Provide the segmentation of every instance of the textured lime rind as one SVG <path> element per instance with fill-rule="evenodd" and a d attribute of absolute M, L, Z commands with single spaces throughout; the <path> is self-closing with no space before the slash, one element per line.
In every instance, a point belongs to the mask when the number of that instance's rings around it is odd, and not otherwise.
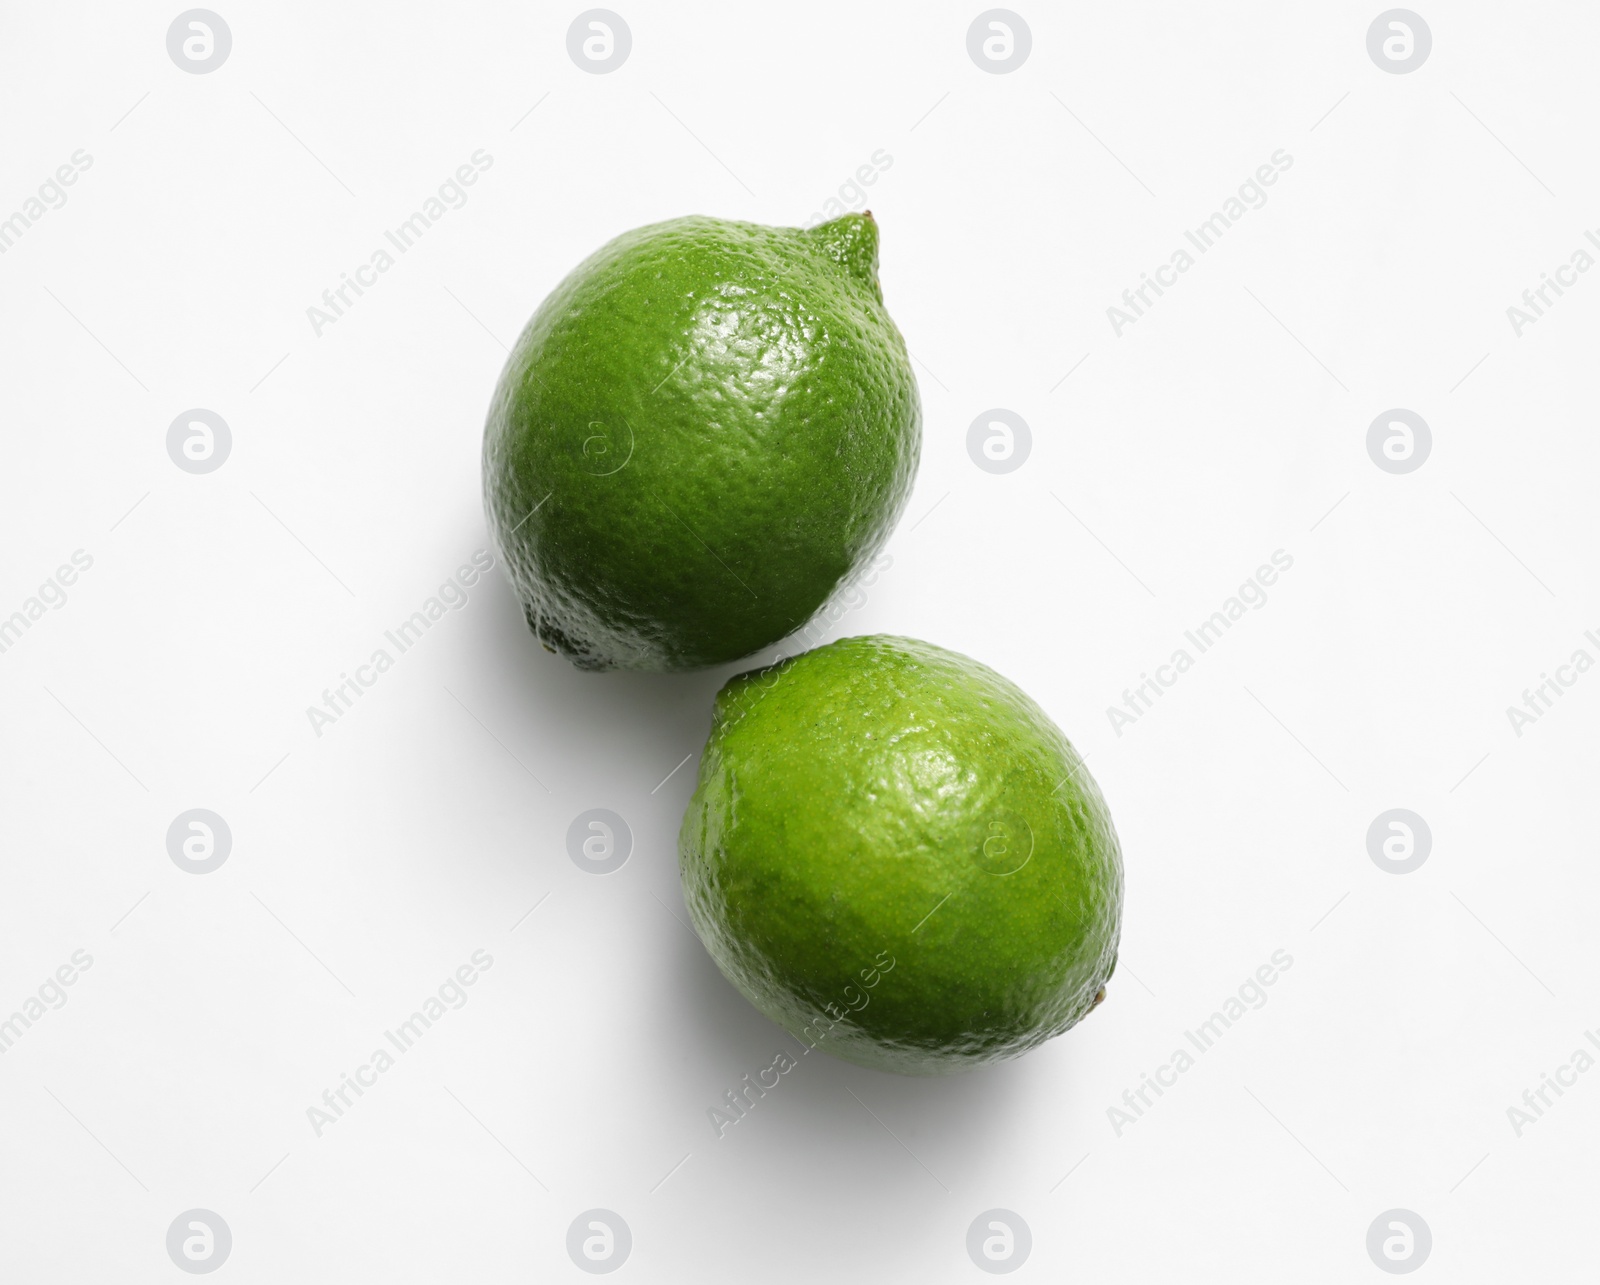
<path fill-rule="evenodd" d="M 845 639 L 729 681 L 717 698 L 712 729 L 679 838 L 684 897 L 697 932 L 723 973 L 761 1011 L 800 1038 L 853 1063 L 905 1074 L 944 1074 L 1016 1056 L 1075 1025 L 1095 1004 L 1116 963 L 1122 896 L 1121 854 L 1107 807 L 1077 752 L 1037 704 L 1008 680 L 967 657 L 912 639 L 880 636 Z"/>
<path fill-rule="evenodd" d="M 905 344 L 884 308 L 877 278 L 877 226 L 869 216 L 852 215 L 806 231 L 692 217 L 640 228 L 615 239 L 578 266 L 539 307 L 506 363 L 491 404 L 484 441 L 485 505 L 530 626 L 543 643 L 585 669 L 692 669 L 739 659 L 799 629 L 884 542 L 909 495 L 920 450 L 920 403 Z"/>

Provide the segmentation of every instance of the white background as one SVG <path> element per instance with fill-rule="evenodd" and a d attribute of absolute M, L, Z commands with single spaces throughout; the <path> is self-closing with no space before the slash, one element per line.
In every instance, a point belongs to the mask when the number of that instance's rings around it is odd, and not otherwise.
<path fill-rule="evenodd" d="M 94 565 L 0 660 L 0 1016 L 82 948 L 94 964 L 0 1059 L 0 1276 L 17 1282 L 178 1281 L 165 1231 L 188 1208 L 220 1213 L 235 1242 L 217 1280 L 584 1280 L 564 1249 L 568 1223 L 593 1206 L 621 1214 L 635 1241 L 622 1275 L 644 1281 L 981 1280 L 964 1240 L 981 1210 L 1011 1209 L 1031 1227 L 1033 1280 L 1376 1281 L 1366 1228 L 1395 1206 L 1425 1218 L 1435 1243 L 1422 1275 L 1455 1282 L 1547 1279 L 1590 1263 L 1600 1068 L 1516 1136 L 1506 1111 L 1600 1027 L 1592 792 L 1598 675 L 1587 674 L 1519 738 L 1505 712 L 1597 629 L 1593 364 L 1600 272 L 1590 272 L 1518 338 L 1505 312 L 1599 227 L 1595 11 L 1579 4 L 1424 8 L 1434 49 L 1412 74 L 1381 71 L 1365 47 L 1378 4 L 1027 6 L 1028 62 L 989 75 L 966 52 L 977 5 L 617 4 L 634 42 L 619 71 L 589 75 L 567 55 L 568 10 L 526 5 L 228 4 L 232 56 L 210 75 L 180 71 L 164 45 L 177 6 L 8 3 L 0 8 L 0 218 L 83 148 L 93 165 L 0 259 L 0 616 L 16 610 L 78 548 Z M 536 647 L 498 570 L 319 738 L 304 712 L 488 540 L 478 499 L 481 421 L 507 346 L 544 295 L 581 257 L 626 228 L 687 213 L 801 224 L 881 148 L 893 158 L 867 194 L 882 231 L 883 293 L 919 364 L 926 434 L 918 485 L 869 600 L 828 633 L 904 632 L 974 655 L 1032 692 L 1086 755 L 1121 829 L 1128 876 L 1122 967 L 1092 1020 L 1021 1061 L 950 1080 L 906 1080 L 811 1056 L 720 1140 L 706 1109 L 790 1042 L 725 983 L 684 923 L 674 842 L 699 753 L 719 673 L 587 676 Z M 478 948 L 495 960 L 469 997 L 319 1138 L 306 1112 Z M 1269 596 L 1120 736 L 1105 713 L 1278 548 L 1295 559 Z M 1280 148 L 1294 163 L 1256 208 L 1119 339 L 1105 313 Z M 456 208 L 320 338 L 305 314 L 480 147 L 494 162 Z M 1254 1010 L 1119 1137 L 1107 1112 L 1278 948 L 1295 962 Z M 635 848 L 615 875 L 585 874 L 566 855 L 567 825 L 593 806 L 627 818 Z M 991 406 L 1023 415 L 1035 441 L 1024 467 L 995 477 L 968 458 L 967 425 Z M 215 874 L 186 874 L 166 854 L 168 823 L 197 806 L 226 818 L 234 849 Z M 234 438 L 224 467 L 197 477 L 168 459 L 167 426 L 193 406 L 221 414 Z M 1367 425 L 1392 406 L 1423 416 L 1434 446 L 1420 470 L 1392 476 L 1367 456 Z M 1415 874 L 1379 870 L 1365 846 L 1373 817 L 1400 806 L 1427 819 L 1434 847 Z"/>

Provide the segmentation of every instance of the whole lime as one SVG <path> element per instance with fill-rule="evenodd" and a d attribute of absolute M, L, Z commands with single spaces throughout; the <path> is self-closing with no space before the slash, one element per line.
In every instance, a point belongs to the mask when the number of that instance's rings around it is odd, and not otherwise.
<path fill-rule="evenodd" d="M 1120 850 L 1106 805 L 1077 752 L 1037 704 L 1008 680 L 967 657 L 912 639 L 878 636 L 846 639 L 730 680 L 716 699 L 713 726 L 679 838 L 684 897 L 696 930 L 722 972 L 757 1008 L 801 1039 L 853 1063 L 906 1074 L 942 1074 L 1016 1056 L 1075 1025 L 1102 998 L 1117 957 L 1123 883 Z"/>
<path fill-rule="evenodd" d="M 799 629 L 884 542 L 909 494 L 920 450 L 920 403 L 905 344 L 884 308 L 877 276 L 878 225 L 865 213 L 804 230 L 691 217 L 640 228 L 614 239 L 573 270 L 534 313 L 505 365 L 488 416 L 483 448 L 487 512 L 530 627 L 543 644 L 585 669 L 689 670 L 741 658 Z"/>

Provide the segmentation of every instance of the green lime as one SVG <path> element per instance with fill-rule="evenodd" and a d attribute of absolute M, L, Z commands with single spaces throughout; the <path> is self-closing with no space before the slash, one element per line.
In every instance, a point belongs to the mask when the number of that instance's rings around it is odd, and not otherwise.
<path fill-rule="evenodd" d="M 1074 1025 L 1099 1002 L 1116 963 L 1122 899 L 1122 860 L 1109 812 L 1081 757 L 1038 705 L 1008 680 L 967 657 L 912 639 L 878 636 L 845 639 L 731 680 L 717 697 L 712 728 L 680 834 L 680 864 L 685 900 L 698 934 L 725 975 L 757 1008 L 805 1042 L 861 1065 L 908 1074 L 943 1074 L 1017 1056 Z"/>
<path fill-rule="evenodd" d="M 911 490 L 920 448 L 920 403 L 905 344 L 884 307 L 877 277 L 878 225 L 865 213 L 804 230 L 690 217 L 633 230 L 613 240 L 577 267 L 542 304 L 524 330 L 499 379 L 484 434 L 484 481 L 487 510 L 531 629 L 544 645 L 586 669 L 686 670 L 739 659 L 797 630 L 882 546 Z"/>

